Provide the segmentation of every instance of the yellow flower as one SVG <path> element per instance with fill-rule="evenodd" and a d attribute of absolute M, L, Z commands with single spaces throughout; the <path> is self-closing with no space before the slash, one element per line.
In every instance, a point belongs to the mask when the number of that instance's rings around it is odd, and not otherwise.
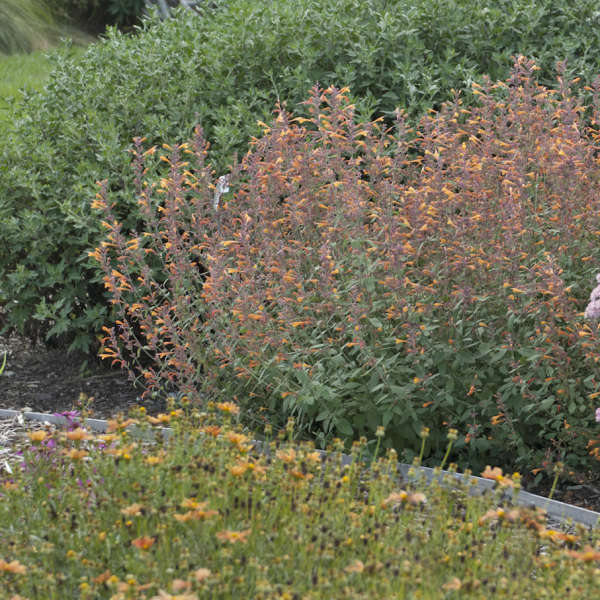
<path fill-rule="evenodd" d="M 150 465 L 155 465 L 161 463 L 163 459 L 161 457 L 155 456 L 148 456 L 145 460 L 144 462 Z"/>

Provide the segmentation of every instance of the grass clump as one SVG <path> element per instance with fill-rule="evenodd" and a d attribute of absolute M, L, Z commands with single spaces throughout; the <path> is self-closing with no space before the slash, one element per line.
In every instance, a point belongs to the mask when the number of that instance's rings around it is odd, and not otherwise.
<path fill-rule="evenodd" d="M 42 0 L 4 0 L 0 7 L 0 54 L 26 53 L 36 50 L 46 49 L 58 38 L 59 30 L 55 22 L 51 11 Z"/>
<path fill-rule="evenodd" d="M 200 131 L 189 143 L 165 150 L 158 162 L 166 166 L 159 181 L 148 177 L 145 167 L 161 153 L 137 139 L 134 165 L 140 210 L 145 222 L 139 234 L 125 232 L 103 186 L 95 203 L 108 235 L 91 255 L 104 268 L 104 282 L 120 315 L 116 325 L 107 331 L 102 356 L 129 369 L 152 391 L 174 386 L 201 402 L 203 392 L 237 399 L 258 428 L 261 418 L 273 424 L 294 415 L 300 430 L 324 446 L 335 436 L 350 442 L 386 428 L 385 447 L 394 447 L 409 464 L 419 448 L 421 428 L 430 427 L 426 460 L 438 465 L 444 453 L 448 428 L 460 430 L 451 460 L 479 471 L 492 462 L 506 470 L 553 475 L 555 464 L 564 463 L 566 476 L 575 477 L 598 467 L 586 444 L 594 437 L 597 390 L 597 326 L 582 318 L 598 263 L 598 164 L 595 157 L 598 132 L 583 123 L 583 110 L 560 72 L 558 91 L 536 83 L 534 62 L 520 57 L 507 81 L 475 87 L 481 103 L 466 110 L 458 96 L 411 131 L 400 114 L 392 131 L 380 122 L 360 123 L 346 91 L 314 89 L 304 108 L 311 118 L 298 117 L 281 110 L 230 176 L 231 190 L 215 203 L 215 180 L 206 162 L 207 148 Z M 588 109 L 598 121 L 597 104 Z"/>
<path fill-rule="evenodd" d="M 111 423 L 107 434 L 93 436 L 75 420 L 67 431 L 38 430 L 29 434 L 31 446 L 23 453 L 22 467 L 0 481 L 0 580 L 6 594 L 26 598 L 196 599 L 201 598 L 409 598 L 418 593 L 422 598 L 459 598 L 519 597 L 526 589 L 528 598 L 580 598 L 597 587 L 598 534 L 580 527 L 572 535 L 546 528 L 543 512 L 514 506 L 501 489 L 488 496 L 469 496 L 470 484 L 448 480 L 427 486 L 417 477 L 399 480 L 394 451 L 372 463 L 368 472 L 361 465 L 364 439 L 353 446 L 351 465 L 342 466 L 339 443 L 324 457 L 310 445 L 293 444 L 294 422 L 267 444 L 268 454 L 257 452 L 246 430 L 237 423 L 238 407 L 232 403 L 209 404 L 204 413 L 192 409 L 184 403 L 157 417 L 145 417 L 143 410 Z M 174 430 L 169 440 L 149 428 L 151 423 L 169 424 Z M 519 488 L 518 477 L 502 479 L 513 491 Z M 125 429 L 135 423 L 145 442 Z"/>
<path fill-rule="evenodd" d="M 235 152 L 246 153 L 250 136 L 260 134 L 256 119 L 267 120 L 276 100 L 287 101 L 291 110 L 317 81 L 323 86 L 349 86 L 362 121 L 383 115 L 391 123 L 396 107 L 406 108 L 411 122 L 451 97 L 451 89 L 468 89 L 486 73 L 494 80 L 506 78 L 514 55 L 520 53 L 536 58 L 541 68 L 541 82 L 551 83 L 556 59 L 568 59 L 567 74 L 576 73 L 590 81 L 595 74 L 599 32 L 596 2 L 589 0 L 574 2 L 463 2 L 340 0 L 324 3 L 313 0 L 278 1 L 230 0 L 203 5 L 201 17 L 186 11 L 163 23 L 148 19 L 137 34 L 129 37 L 112 30 L 77 61 L 58 60 L 48 86 L 16 107 L 0 155 L 0 220 L 5 224 L 0 244 L 10 250 L 0 254 L 0 277 L 10 283 L 0 291 L 0 302 L 8 307 L 4 325 L 50 342 L 90 351 L 97 348 L 97 337 L 112 312 L 95 265 L 86 257 L 87 248 L 99 241 L 100 227 L 88 208 L 98 180 L 110 178 L 109 188 L 127 227 L 138 228 L 138 214 L 133 199 L 127 151 L 134 136 L 147 136 L 150 144 L 185 141 L 200 122 L 212 144 L 210 162 L 222 173 Z"/>

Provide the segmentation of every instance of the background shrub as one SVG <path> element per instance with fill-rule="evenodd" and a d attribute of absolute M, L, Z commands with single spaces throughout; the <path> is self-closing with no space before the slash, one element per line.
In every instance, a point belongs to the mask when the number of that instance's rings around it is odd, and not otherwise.
<path fill-rule="evenodd" d="M 410 122 L 452 96 L 449 90 L 467 88 L 486 73 L 494 80 L 507 77 L 512 55 L 518 51 L 538 59 L 541 82 L 551 82 L 556 58 L 568 58 L 566 76 L 575 71 L 590 82 L 597 67 L 599 15 L 595 1 L 562 2 L 464 1 L 438 3 L 430 0 L 335 0 L 325 3 L 312 0 L 261 2 L 254 0 L 216 0 L 198 18 L 185 11 L 169 22 L 146 21 L 136 36 L 126 36 L 113 29 L 76 62 L 58 54 L 50 83 L 41 93 L 27 94 L 14 109 L 0 152 L 0 304 L 8 308 L 3 325 L 74 349 L 91 350 L 97 347 L 96 336 L 111 311 L 96 267 L 86 255 L 99 239 L 100 225 L 88 208 L 96 191 L 95 180 L 109 179 L 107 187 L 126 228 L 137 227 L 139 217 L 133 198 L 127 151 L 134 136 L 146 135 L 150 144 L 182 141 L 190 137 L 194 124 L 201 123 L 211 144 L 209 162 L 223 173 L 234 152 L 245 152 L 250 135 L 258 135 L 257 119 L 265 120 L 278 98 L 293 109 L 317 80 L 324 86 L 349 84 L 360 120 L 383 115 L 391 124 L 395 107 L 406 108 Z"/>
<path fill-rule="evenodd" d="M 104 356 L 127 367 L 125 351 L 150 350 L 157 360 L 141 370 L 149 391 L 173 381 L 188 395 L 218 394 L 237 399 L 253 418 L 268 414 L 268 421 L 283 424 L 292 413 L 301 429 L 324 443 L 334 435 L 350 440 L 386 427 L 385 446 L 393 445 L 409 461 L 419 446 L 421 428 L 430 427 L 430 462 L 439 465 L 449 427 L 463 434 L 453 448 L 458 465 L 478 470 L 488 463 L 523 472 L 562 460 L 572 472 L 593 465 L 585 447 L 594 424 L 598 330 L 582 319 L 598 264 L 599 174 L 596 153 L 598 131 L 587 127 L 560 64 L 558 90 L 549 90 L 534 81 L 535 64 L 521 57 L 507 82 L 475 88 L 479 105 L 467 110 L 458 97 L 427 118 L 412 137 L 400 116 L 392 134 L 378 122 L 360 124 L 348 97 L 334 89 L 315 91 L 306 106 L 310 119 L 280 113 L 231 175 L 235 196 L 212 211 L 213 184 L 201 135 L 163 158 L 170 172 L 158 183 L 143 182 L 143 164 L 155 149 L 144 152 L 138 139 L 136 167 L 139 204 L 146 223 L 142 235 L 126 235 L 112 210 L 106 187 L 94 205 L 104 209 L 108 237 L 93 253 L 121 316 L 105 340 Z M 165 279 L 155 280 L 156 261 L 162 261 Z M 144 334 L 137 340 L 130 334 L 136 322 Z M 593 88 L 597 108 L 600 79 Z"/>

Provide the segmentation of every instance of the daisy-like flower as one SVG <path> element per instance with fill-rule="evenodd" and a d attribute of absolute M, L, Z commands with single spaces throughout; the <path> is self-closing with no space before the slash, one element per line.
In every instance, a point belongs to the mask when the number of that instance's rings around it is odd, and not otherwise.
<path fill-rule="evenodd" d="M 427 501 L 426 497 L 423 493 L 417 492 L 410 494 L 407 492 L 402 490 L 396 493 L 392 493 L 382 501 L 382 507 L 385 508 L 392 504 L 407 503 L 414 505 L 425 504 Z"/>
<path fill-rule="evenodd" d="M 347 573 L 361 573 L 363 572 L 365 567 L 363 562 L 358 559 L 354 561 L 344 569 Z"/>
<path fill-rule="evenodd" d="M 155 538 L 146 536 L 142 536 L 133 540 L 132 540 L 131 544 L 136 547 L 142 550 L 148 550 L 155 542 Z"/>
<path fill-rule="evenodd" d="M 566 554 L 571 557 L 584 562 L 591 562 L 600 561 L 600 552 L 596 550 L 592 547 L 590 545 L 586 545 L 583 551 L 581 552 L 569 550 L 566 551 Z"/>
<path fill-rule="evenodd" d="M 80 450 L 75 448 L 65 451 L 65 455 L 69 457 L 72 460 L 80 460 L 88 456 L 88 452 L 84 450 Z"/>
<path fill-rule="evenodd" d="M 134 503 L 134 504 L 120 510 L 121 514 L 125 515 L 126 516 L 138 516 L 141 514 L 141 510 L 145 507 L 142 505 L 138 503 Z"/>
<path fill-rule="evenodd" d="M 85 429 L 81 428 L 77 428 L 71 431 L 70 431 L 65 434 L 66 438 L 72 441 L 78 441 L 87 440 L 93 437 Z"/>
<path fill-rule="evenodd" d="M 163 414 L 165 413 L 161 413 L 156 416 L 157 417 L 147 416 L 147 420 L 152 424 L 154 424 L 169 423 L 171 419 L 171 415 Z"/>
<path fill-rule="evenodd" d="M 234 543 L 246 543 L 248 535 L 251 533 L 251 528 L 243 531 L 231 531 L 227 530 L 220 532 L 216 533 L 216 536 L 220 541 Z"/>
<path fill-rule="evenodd" d="M 48 436 L 47 432 L 43 430 L 39 430 L 31 432 L 27 434 L 29 438 L 32 442 L 40 443 L 44 441 Z"/>
<path fill-rule="evenodd" d="M 509 477 L 505 477 L 502 472 L 502 469 L 498 467 L 494 467 L 493 470 L 488 464 L 485 470 L 481 474 L 482 478 L 494 480 L 502 486 L 514 487 L 514 483 Z"/>
<path fill-rule="evenodd" d="M 212 573 L 209 569 L 205 568 L 200 568 L 193 572 L 194 578 L 195 576 L 196 581 L 201 582 L 210 577 Z"/>
<path fill-rule="evenodd" d="M 0 559 L 0 572 L 7 572 L 17 574 L 26 574 L 27 568 L 16 560 L 9 562 Z"/>
<path fill-rule="evenodd" d="M 216 438 L 219 434 L 221 430 L 220 426 L 216 426 L 212 425 L 214 426 L 208 426 L 204 427 L 201 431 L 202 431 L 206 434 Z"/>
<path fill-rule="evenodd" d="M 200 509 L 198 510 L 192 510 L 182 514 L 174 513 L 173 516 L 177 521 L 182 522 L 186 522 L 192 520 L 205 520 L 211 517 L 216 516 L 219 514 L 217 510 L 206 510 Z"/>
<path fill-rule="evenodd" d="M 288 450 L 281 450 L 276 452 L 277 458 L 283 462 L 289 464 L 296 460 L 296 451 L 292 448 Z"/>
<path fill-rule="evenodd" d="M 188 594 L 190 593 L 178 594 L 170 594 L 165 591 L 161 589 L 157 595 L 152 597 L 151 600 L 198 600 L 198 596 L 194 593 Z"/>
<path fill-rule="evenodd" d="M 232 402 L 222 402 L 216 404 L 217 408 L 223 412 L 235 415 L 239 414 L 240 410 L 238 405 Z"/>

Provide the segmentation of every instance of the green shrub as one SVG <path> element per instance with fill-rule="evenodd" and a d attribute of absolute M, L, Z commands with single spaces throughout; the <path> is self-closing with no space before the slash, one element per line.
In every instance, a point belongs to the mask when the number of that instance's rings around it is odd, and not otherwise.
<path fill-rule="evenodd" d="M 0 304 L 9 308 L 3 324 L 77 348 L 93 350 L 101 324 L 108 319 L 109 308 L 96 267 L 87 259 L 87 249 L 98 241 L 101 227 L 88 208 L 99 179 L 109 179 L 108 188 L 126 227 L 135 227 L 139 217 L 133 199 L 127 152 L 134 136 L 146 135 L 149 144 L 185 141 L 199 121 L 212 144 L 209 160 L 222 173 L 235 151 L 245 153 L 250 135 L 258 135 L 257 119 L 266 120 L 278 97 L 293 109 L 315 82 L 350 86 L 361 120 L 384 115 L 389 121 L 396 106 L 407 108 L 411 121 L 450 97 L 450 88 L 462 89 L 486 73 L 501 80 L 509 71 L 512 53 L 522 52 L 538 59 L 542 83 L 552 80 L 555 59 L 568 58 L 568 73 L 576 72 L 589 80 L 597 65 L 599 19 L 595 1 L 522 3 L 510 1 L 462 2 L 341 0 L 324 3 L 311 0 L 260 2 L 253 0 L 219 0 L 216 10 L 205 8 L 200 18 L 181 10 L 178 18 L 161 23 L 147 20 L 137 36 L 126 36 L 110 29 L 106 40 L 92 47 L 76 62 L 59 56 L 50 82 L 42 93 L 28 94 L 10 117 L 14 125 L 4 136 L 0 157 L 0 248 Z"/>
<path fill-rule="evenodd" d="M 212 206 L 213 183 L 200 133 L 188 146 L 176 147 L 167 159 L 171 173 L 157 185 L 141 181 L 146 156 L 137 141 L 138 198 L 145 223 L 142 234 L 126 235 L 114 214 L 105 188 L 95 206 L 104 208 L 108 236 L 92 255 L 103 266 L 106 284 L 119 311 L 117 326 L 108 333 L 103 355 L 143 376 L 149 392 L 173 381 L 189 397 L 217 393 L 239 401 L 248 415 L 276 422 L 294 414 L 297 426 L 324 444 L 334 435 L 350 441 L 386 428 L 385 446 L 394 446 L 406 461 L 419 449 L 421 429 L 428 426 L 430 462 L 440 463 L 449 427 L 462 432 L 452 457 L 462 466 L 480 470 L 488 463 L 523 472 L 563 462 L 571 472 L 594 465 L 585 448 L 594 425 L 599 332 L 582 318 L 599 260 L 600 174 L 595 154 L 598 132 L 583 124 L 582 110 L 564 79 L 558 91 L 534 83 L 535 63 L 520 58 L 506 83 L 475 88 L 481 105 L 467 111 L 458 98 L 424 121 L 414 137 L 408 136 L 403 118 L 398 118 L 395 134 L 384 130 L 379 122 L 360 125 L 348 97 L 332 88 L 314 92 L 307 106 L 310 120 L 280 113 L 232 174 L 233 199 L 223 200 L 215 213 Z M 154 353 L 154 363 L 137 369 L 129 359 L 136 350 Z M 166 280 L 153 277 L 158 259 Z M 135 325 L 144 334 L 137 340 L 131 335 Z"/>

